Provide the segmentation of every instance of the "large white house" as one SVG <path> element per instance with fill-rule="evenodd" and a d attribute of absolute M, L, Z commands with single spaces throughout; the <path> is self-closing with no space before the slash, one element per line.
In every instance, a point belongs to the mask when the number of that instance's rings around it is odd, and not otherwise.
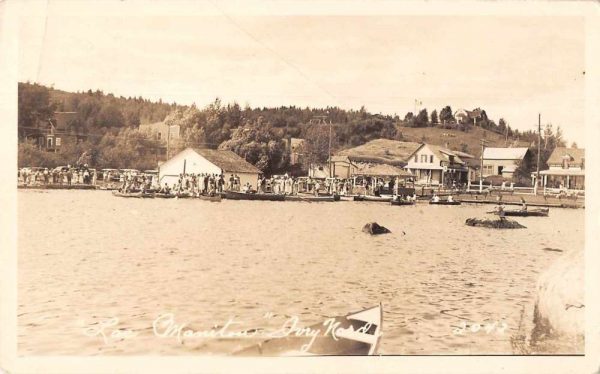
<path fill-rule="evenodd" d="M 232 174 L 239 176 L 241 186 L 249 182 L 253 189 L 257 189 L 260 170 L 233 152 L 226 150 L 219 150 L 196 148 L 187 148 L 174 156 L 159 166 L 159 183 L 163 186 L 166 182 L 170 185 L 177 183 L 180 174 L 215 174 L 219 175 L 223 174 L 226 181 Z"/>
<path fill-rule="evenodd" d="M 404 168 L 412 173 L 417 184 L 434 185 L 442 185 L 453 182 L 460 183 L 466 183 L 469 179 L 469 168 L 456 151 L 453 151 L 440 146 L 429 144 L 421 144 L 420 147 L 413 152 L 408 159 L 408 163 Z M 471 156 L 465 153 L 462 153 L 464 155 Z"/>

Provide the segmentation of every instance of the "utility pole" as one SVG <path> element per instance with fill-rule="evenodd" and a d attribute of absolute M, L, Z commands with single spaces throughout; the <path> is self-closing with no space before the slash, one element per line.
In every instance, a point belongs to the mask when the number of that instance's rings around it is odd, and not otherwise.
<path fill-rule="evenodd" d="M 482 192 L 483 180 L 483 156 L 485 144 L 486 141 L 483 139 L 481 139 L 481 148 L 480 165 L 479 188 L 479 192 Z"/>
<path fill-rule="evenodd" d="M 535 185 L 534 192 L 537 196 L 537 188 L 540 182 L 540 161 L 541 141 L 541 113 L 539 113 L 538 116 L 538 145 L 537 162 L 536 181 Z"/>
<path fill-rule="evenodd" d="M 331 178 L 333 177 L 332 172 L 332 162 L 331 157 L 332 157 L 331 153 L 332 137 L 332 122 L 333 121 L 329 120 L 329 142 L 328 146 L 329 164 L 329 177 Z"/>

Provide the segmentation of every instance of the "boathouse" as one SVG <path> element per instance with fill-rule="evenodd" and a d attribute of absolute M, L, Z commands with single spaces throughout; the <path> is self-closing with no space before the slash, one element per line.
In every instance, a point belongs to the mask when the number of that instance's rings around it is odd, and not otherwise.
<path fill-rule="evenodd" d="M 174 156 L 159 166 L 159 181 L 162 186 L 166 183 L 170 185 L 177 183 L 180 174 L 223 174 L 226 181 L 232 175 L 237 175 L 240 180 L 240 185 L 250 184 L 253 189 L 257 189 L 260 170 L 233 152 L 226 150 L 219 150 L 200 148 L 187 148 Z"/>

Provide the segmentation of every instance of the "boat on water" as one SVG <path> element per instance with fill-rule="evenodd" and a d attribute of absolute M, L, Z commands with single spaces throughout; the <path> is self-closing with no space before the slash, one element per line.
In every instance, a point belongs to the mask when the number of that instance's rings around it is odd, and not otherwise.
<path fill-rule="evenodd" d="M 174 198 L 178 196 L 176 194 L 164 193 L 156 193 L 155 196 L 155 198 Z"/>
<path fill-rule="evenodd" d="M 442 200 L 438 201 L 430 201 L 429 204 L 434 205 L 461 205 L 461 202 L 459 201 L 453 201 Z"/>
<path fill-rule="evenodd" d="M 545 208 L 547 209 L 543 209 L 521 210 L 522 209 L 514 210 L 504 210 L 504 215 L 506 216 L 527 217 L 531 216 L 536 217 L 548 217 L 549 211 L 549 209 Z M 487 212 L 498 215 L 499 214 L 496 210 L 491 212 Z"/>
<path fill-rule="evenodd" d="M 216 202 L 220 202 L 222 199 L 221 195 L 218 195 L 218 194 L 214 196 L 202 195 L 197 195 L 196 198 L 207 201 Z"/>
<path fill-rule="evenodd" d="M 140 191 L 141 192 L 129 192 L 125 193 L 117 191 L 112 191 L 113 196 L 129 198 L 153 198 L 156 196 L 152 193 L 144 193 Z"/>
<path fill-rule="evenodd" d="M 303 195 L 300 194 L 296 195 L 285 195 L 285 201 L 291 201 L 314 202 L 329 202 L 340 201 L 340 196 L 338 195 L 321 196 L 307 195 Z"/>
<path fill-rule="evenodd" d="M 270 339 L 232 353 L 238 356 L 301 356 L 324 355 L 375 355 L 379 345 L 382 332 L 382 305 L 377 306 L 341 316 L 331 318 L 306 328 L 317 333 L 313 337 L 308 334 L 289 334 L 284 337 Z"/>
<path fill-rule="evenodd" d="M 353 197 L 354 202 L 355 201 L 359 201 L 380 202 L 388 202 L 392 201 L 392 197 L 375 196 L 365 195 L 357 195 Z"/>
<path fill-rule="evenodd" d="M 415 201 L 397 200 L 393 200 L 389 203 L 392 205 L 400 206 L 411 205 L 415 205 Z"/>
<path fill-rule="evenodd" d="M 274 201 L 285 201 L 285 196 L 283 195 L 267 193 L 248 193 L 233 191 L 225 191 L 224 194 L 226 199 L 237 200 L 251 200 Z"/>

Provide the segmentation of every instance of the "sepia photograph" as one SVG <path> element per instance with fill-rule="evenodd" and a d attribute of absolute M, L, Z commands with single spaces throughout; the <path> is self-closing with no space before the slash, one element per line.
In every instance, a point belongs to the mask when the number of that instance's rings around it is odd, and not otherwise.
<path fill-rule="evenodd" d="M 595 207 L 589 179 L 599 174 L 592 155 L 599 127 L 589 123 L 590 93 L 597 81 L 590 81 L 590 19 L 583 6 L 552 8 L 548 2 L 523 3 L 523 12 L 497 4 L 482 11 L 415 2 L 345 3 L 200 1 L 49 1 L 0 2 L 0 18 L 14 25 L 14 100 L 4 100 L 16 113 L 5 140 L 15 147 L 4 183 L 13 191 L 14 216 L 14 279 L 3 284 L 14 289 L 14 347 L 17 358 L 83 358 L 186 357 L 223 359 L 296 357 L 299 365 L 327 355 L 340 362 L 326 371 L 349 371 L 348 356 L 428 359 L 481 357 L 585 359 L 590 337 L 589 292 L 598 288 L 586 281 L 586 247 L 598 225 Z M 83 365 L 78 372 L 100 372 L 100 367 Z"/>

